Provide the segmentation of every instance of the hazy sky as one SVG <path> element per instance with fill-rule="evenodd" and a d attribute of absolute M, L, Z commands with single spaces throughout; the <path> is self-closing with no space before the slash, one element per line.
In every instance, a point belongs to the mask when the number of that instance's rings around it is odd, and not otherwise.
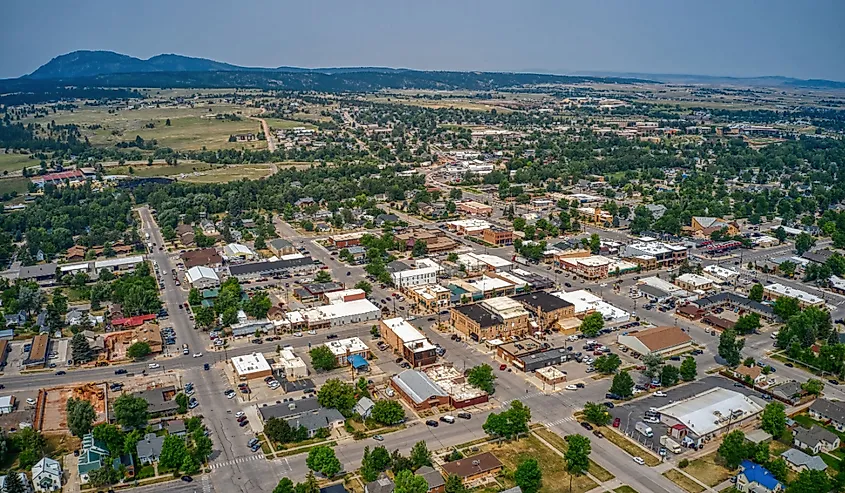
<path fill-rule="evenodd" d="M 750 76 L 771 75 L 845 80 L 845 0 L 578 0 L 486 0 L 482 1 L 398 0 L 355 1 L 345 0 L 145 0 L 132 2 L 124 0 L 2 0 L 3 26 L 0 32 L 0 77 L 15 77 L 28 73 L 55 56 L 79 49 L 110 50 L 143 58 L 162 53 L 177 53 L 250 66 L 384 66 L 423 69 L 557 72 L 604 71 Z"/>

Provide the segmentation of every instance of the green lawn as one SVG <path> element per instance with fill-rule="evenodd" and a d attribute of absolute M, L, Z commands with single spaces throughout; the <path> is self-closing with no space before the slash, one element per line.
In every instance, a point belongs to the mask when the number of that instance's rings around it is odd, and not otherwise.
<path fill-rule="evenodd" d="M 27 192 L 30 179 L 22 177 L 14 177 L 10 178 L 6 178 L 0 179 L 0 195 L 7 193 L 16 192 L 20 195 Z"/>
<path fill-rule="evenodd" d="M 534 432 L 561 452 L 565 453 L 568 448 L 567 442 L 561 437 L 552 431 L 545 428 L 536 428 Z M 588 472 L 594 476 L 599 480 L 603 482 L 609 481 L 615 478 L 614 475 L 590 459 L 590 465 Z"/>
<path fill-rule="evenodd" d="M 169 165 L 156 163 L 150 166 L 145 163 L 121 166 L 110 167 L 106 168 L 109 174 L 126 175 L 130 175 L 129 168 L 132 167 L 132 176 L 145 177 L 153 177 L 172 176 L 182 174 L 189 174 L 198 171 L 205 171 L 216 167 L 210 164 L 192 161 L 180 161 L 175 165 Z"/>
<path fill-rule="evenodd" d="M 631 487 L 627 485 L 623 485 L 613 490 L 616 493 L 639 493 Z"/>
<path fill-rule="evenodd" d="M 244 164 L 242 165 L 233 165 L 212 170 L 196 175 L 191 175 L 181 179 L 181 181 L 196 183 L 225 183 L 242 179 L 256 180 L 266 177 L 270 174 L 270 167 L 265 164 Z"/>
<path fill-rule="evenodd" d="M 31 159 L 31 155 L 27 154 L 20 154 L 0 152 L 0 173 L 16 171 L 20 170 L 25 167 L 31 168 L 39 166 L 40 160 L 35 159 Z"/>

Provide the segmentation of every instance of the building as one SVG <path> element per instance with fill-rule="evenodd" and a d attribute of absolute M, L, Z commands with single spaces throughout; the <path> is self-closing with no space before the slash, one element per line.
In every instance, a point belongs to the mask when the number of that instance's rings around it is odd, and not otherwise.
<path fill-rule="evenodd" d="M 144 262 L 144 257 L 139 255 L 135 256 L 109 259 L 94 262 L 94 272 L 98 273 L 104 270 L 114 273 L 123 272 L 132 272 L 137 265 Z"/>
<path fill-rule="evenodd" d="M 398 317 L 386 320 L 381 320 L 379 324 L 380 332 L 383 340 L 415 368 L 421 366 L 431 365 L 436 362 L 436 347 L 429 341 L 427 337 L 402 318 Z"/>
<path fill-rule="evenodd" d="M 41 189 L 46 185 L 60 186 L 65 184 L 66 182 L 70 184 L 81 182 L 85 180 L 85 174 L 79 169 L 71 169 L 73 170 L 62 171 L 35 176 L 31 178 L 31 182 Z"/>
<path fill-rule="evenodd" d="M 569 292 L 553 292 L 552 295 L 562 299 L 574 305 L 574 313 L 576 317 L 582 318 L 588 314 L 596 312 L 600 313 L 607 324 L 627 323 L 630 319 L 630 313 L 606 302 L 597 296 L 585 290 L 577 290 Z"/>
<path fill-rule="evenodd" d="M 415 474 L 423 477 L 428 485 L 427 493 L 445 493 L 445 481 L 441 473 L 429 466 L 424 466 L 416 470 Z"/>
<path fill-rule="evenodd" d="M 54 263 L 49 263 L 45 264 L 38 264 L 30 266 L 21 266 L 17 275 L 17 279 L 24 281 L 33 281 L 40 285 L 45 286 L 52 285 L 55 280 L 56 272 L 58 265 Z"/>
<path fill-rule="evenodd" d="M 181 257 L 186 269 L 190 269 L 196 266 L 202 266 L 212 268 L 212 269 L 221 267 L 223 260 L 219 253 L 213 248 L 207 248 L 198 250 L 188 251 L 182 254 Z"/>
<path fill-rule="evenodd" d="M 819 398 L 814 401 L 808 409 L 808 412 L 811 417 L 817 420 L 828 423 L 833 426 L 840 432 L 845 432 L 845 402 L 829 400 L 825 398 Z"/>
<path fill-rule="evenodd" d="M 756 365 L 749 366 L 741 365 L 734 370 L 734 375 L 739 378 L 743 380 L 747 378 L 756 384 L 762 381 L 765 381 L 766 377 L 762 372 L 762 368 Z"/>
<path fill-rule="evenodd" d="M 393 389 L 402 397 L 409 406 L 418 411 L 444 406 L 449 404 L 449 395 L 426 374 L 416 370 L 410 369 L 402 372 L 392 377 L 390 384 Z"/>
<path fill-rule="evenodd" d="M 229 266 L 229 271 L 231 275 L 236 277 L 241 281 L 251 280 L 262 277 L 269 277 L 286 274 L 303 273 L 307 273 L 316 270 L 316 265 L 310 256 L 285 260 L 246 263 Z"/>
<path fill-rule="evenodd" d="M 453 231 L 459 235 L 474 236 L 483 236 L 483 231 L 492 227 L 492 225 L 487 221 L 479 219 L 465 219 L 455 221 L 447 222 L 446 225 L 449 230 Z"/>
<path fill-rule="evenodd" d="M 741 310 L 741 313 L 746 311 L 758 314 L 764 319 L 768 321 L 774 321 L 779 319 L 773 310 L 771 306 L 757 302 L 731 292 L 724 292 L 706 297 L 699 298 L 692 303 L 704 310 L 711 310 L 718 307 L 726 306 L 732 308 L 737 308 Z"/>
<path fill-rule="evenodd" d="M 342 289 L 338 291 L 325 292 L 320 295 L 324 303 L 333 305 L 336 304 L 366 299 L 366 292 L 361 289 L 354 288 L 352 289 Z"/>
<path fill-rule="evenodd" d="M 365 485 L 365 493 L 393 493 L 395 487 L 395 483 L 389 478 L 383 475 L 374 481 L 370 482 Z"/>
<path fill-rule="evenodd" d="M 449 307 L 450 303 L 451 294 L 450 290 L 445 287 L 438 284 L 429 284 L 427 285 L 417 286 L 403 290 L 406 296 L 410 305 L 415 307 L 416 311 L 420 313 L 431 313 L 438 312 Z"/>
<path fill-rule="evenodd" d="M 175 386 L 171 386 L 157 387 L 133 393 L 134 397 L 143 399 L 148 402 L 148 412 L 151 417 L 156 417 L 176 414 L 179 407 L 175 400 L 177 393 Z"/>
<path fill-rule="evenodd" d="M 308 398 L 285 403 L 257 407 L 263 423 L 272 418 L 286 420 L 292 428 L 305 427 L 308 438 L 313 438 L 319 431 L 325 429 L 332 430 L 340 428 L 344 425 L 345 420 L 341 413 L 335 409 L 324 408 L 319 405 L 316 398 Z"/>
<path fill-rule="evenodd" d="M 466 271 L 471 272 L 487 271 L 488 272 L 510 272 L 513 268 L 513 263 L 498 256 L 486 254 L 468 253 L 458 255 L 457 263 L 462 266 Z"/>
<path fill-rule="evenodd" d="M 758 493 L 775 493 L 784 490 L 784 485 L 777 480 L 772 473 L 762 466 L 745 459 L 740 466 L 740 473 L 736 475 L 735 487 L 739 492 Z"/>
<path fill-rule="evenodd" d="M 721 284 L 733 282 L 739 277 L 739 273 L 737 271 L 714 264 L 703 267 L 703 275 L 711 279 L 716 283 Z"/>
<path fill-rule="evenodd" d="M 661 355 L 667 355 L 681 352 L 692 347 L 692 338 L 678 326 L 663 326 L 627 332 L 627 335 L 621 334 L 617 337 L 617 342 L 635 352 L 640 354 L 655 353 Z"/>
<path fill-rule="evenodd" d="M 348 339 L 333 340 L 323 344 L 330 349 L 337 361 L 338 366 L 347 366 L 353 362 L 352 359 L 357 357 L 366 361 L 370 359 L 371 355 L 370 349 L 362 340 L 357 337 L 347 338 Z"/>
<path fill-rule="evenodd" d="M 531 372 L 543 368 L 563 363 L 568 359 L 568 353 L 562 349 L 551 349 L 545 344 L 533 339 L 520 339 L 522 340 L 498 344 L 496 348 L 497 357 L 501 360 L 525 372 Z"/>
<path fill-rule="evenodd" d="M 776 283 L 764 286 L 763 295 L 764 299 L 773 301 L 781 297 L 791 297 L 796 299 L 801 308 L 814 307 L 820 307 L 825 304 L 824 299 L 811 294 L 805 291 L 799 290 L 779 283 Z"/>
<path fill-rule="evenodd" d="M 439 264 L 429 259 L 418 259 L 416 262 L 417 267 L 398 271 L 391 273 L 392 282 L 397 289 L 405 289 L 417 286 L 432 284 L 437 283 L 437 276 L 441 269 Z"/>
<path fill-rule="evenodd" d="M 568 319 L 575 317 L 575 305 L 561 298 L 543 291 L 534 292 L 515 296 L 512 298 L 523 305 L 534 317 L 538 325 L 540 330 L 557 328 L 561 320 Z"/>
<path fill-rule="evenodd" d="M 810 451 L 817 455 L 822 452 L 830 452 L 839 448 L 840 444 L 840 438 L 832 432 L 820 426 L 814 425 L 809 429 L 799 426 L 793 430 L 793 445 L 799 448 Z"/>
<path fill-rule="evenodd" d="M 466 484 L 496 476 L 503 468 L 503 464 L 496 456 L 489 452 L 486 452 L 454 461 L 444 463 L 441 467 L 447 475 L 456 475 Z"/>
<path fill-rule="evenodd" d="M 454 408 L 459 409 L 470 406 L 482 404 L 487 402 L 489 398 L 487 393 L 469 384 L 465 375 L 450 365 L 436 365 L 428 367 L 423 370 L 424 374 L 440 388 L 448 394 L 449 398 L 449 405 Z"/>
<path fill-rule="evenodd" d="M 263 354 L 256 352 L 247 355 L 232 357 L 230 361 L 237 377 L 241 381 L 250 380 L 272 376 L 272 369 Z"/>
<path fill-rule="evenodd" d="M 571 272 L 585 279 L 603 279 L 609 276 L 610 266 L 614 263 L 611 259 L 598 255 L 592 255 L 585 257 L 567 257 L 557 256 L 555 260 L 556 266 Z"/>
<path fill-rule="evenodd" d="M 41 333 L 40 335 L 34 336 L 30 344 L 30 349 L 27 356 L 22 363 L 23 368 L 27 368 L 42 367 L 46 366 L 48 354 L 49 338 L 49 334 L 45 333 Z"/>
<path fill-rule="evenodd" d="M 279 364 L 281 372 L 287 380 L 294 381 L 307 378 L 308 374 L 307 366 L 301 357 L 296 356 L 291 350 L 283 349 L 280 353 L 280 359 Z"/>
<path fill-rule="evenodd" d="M 341 249 L 360 245 L 360 240 L 368 233 L 362 232 L 352 232 L 354 233 L 349 233 L 330 236 L 328 240 L 332 247 L 336 249 Z"/>
<path fill-rule="evenodd" d="M 535 376 L 546 385 L 550 385 L 554 386 L 566 381 L 566 374 L 553 366 L 545 367 L 535 370 Z"/>
<path fill-rule="evenodd" d="M 457 306 L 450 309 L 450 320 L 453 327 L 466 336 L 478 342 L 514 336 L 525 336 L 529 331 L 529 313 L 519 302 L 507 297 L 496 297 L 473 304 Z"/>
<path fill-rule="evenodd" d="M 825 471 L 828 466 L 821 457 L 809 455 L 798 449 L 791 448 L 780 455 L 785 461 L 789 468 L 798 473 L 806 470 Z"/>
<path fill-rule="evenodd" d="M 32 466 L 32 480 L 33 486 L 36 492 L 51 492 L 60 490 L 62 486 L 62 469 L 59 462 L 48 457 L 44 457 Z"/>
<path fill-rule="evenodd" d="M 715 217 L 693 216 L 691 220 L 691 230 L 695 233 L 700 233 L 704 236 L 709 237 L 711 233 L 727 228 L 727 236 L 737 236 L 739 233 L 739 227 L 737 223 L 733 221 L 729 221 Z"/>
<path fill-rule="evenodd" d="M 280 238 L 276 238 L 268 241 L 266 243 L 270 251 L 275 255 L 280 257 L 284 255 L 295 254 L 297 251 L 291 242 L 285 239 Z"/>
<path fill-rule="evenodd" d="M 743 394 L 717 386 L 701 393 L 669 404 L 658 408 L 661 418 L 661 422 L 670 427 L 682 424 L 688 431 L 691 439 L 697 439 L 698 443 L 703 443 L 703 439 L 716 436 L 733 428 L 738 428 L 755 418 L 764 409 L 761 403 Z"/>
<path fill-rule="evenodd" d="M 137 455 L 139 460 L 142 465 L 148 465 L 157 462 L 161 453 L 161 452 L 165 436 L 158 436 L 153 433 L 147 433 L 137 444 Z"/>
<path fill-rule="evenodd" d="M 206 289 L 216 287 L 220 285 L 220 279 L 214 270 L 208 267 L 202 266 L 193 266 L 186 273 L 186 280 L 190 283 L 193 288 L 200 289 Z"/>
<path fill-rule="evenodd" d="M 335 327 L 357 323 L 366 322 L 379 319 L 381 315 L 381 309 L 367 299 L 358 300 L 317 307 L 292 313 L 298 313 L 304 321 L 307 326 L 312 329 Z"/>
<path fill-rule="evenodd" d="M 685 290 L 692 291 L 706 291 L 713 288 L 713 282 L 710 278 L 691 273 L 687 273 L 679 276 L 675 279 L 675 284 Z"/>
<path fill-rule="evenodd" d="M 484 242 L 498 247 L 512 245 L 514 238 L 514 231 L 494 226 L 483 230 L 482 234 L 482 238 Z"/>
<path fill-rule="evenodd" d="M 105 443 L 95 440 L 92 433 L 82 436 L 82 441 L 77 468 L 81 484 L 86 484 L 89 480 L 88 474 L 92 471 L 107 465 L 107 459 L 109 459 L 110 455 Z M 112 462 L 112 467 L 117 471 L 123 463 L 122 458 L 114 458 Z M 131 463 L 131 456 L 128 456 L 128 461 L 133 469 L 127 473 L 134 476 L 134 464 Z"/>
<path fill-rule="evenodd" d="M 622 257 L 630 260 L 645 269 L 652 268 L 664 268 L 680 264 L 688 259 L 688 248 L 684 246 L 670 244 L 658 241 L 638 241 L 625 246 L 621 253 Z"/>
<path fill-rule="evenodd" d="M 16 404 L 16 400 L 13 395 L 4 396 L 0 397 L 0 414 L 8 414 L 13 412 L 15 408 Z"/>
<path fill-rule="evenodd" d="M 235 243 L 230 243 L 223 247 L 223 257 L 227 259 L 237 259 L 244 260 L 251 259 L 255 257 L 255 253 L 246 246 L 241 244 Z"/>
<path fill-rule="evenodd" d="M 795 380 L 791 380 L 770 388 L 769 391 L 776 397 L 783 401 L 788 403 L 793 406 L 799 403 L 804 394 L 804 390 L 801 388 L 801 384 Z M 823 399 L 817 399 L 813 404 L 817 402 Z"/>
<path fill-rule="evenodd" d="M 294 289 L 294 297 L 305 303 L 313 302 L 318 300 L 324 295 L 345 290 L 343 284 L 336 282 L 327 282 L 323 283 L 315 283 L 303 284 L 302 288 L 298 288 Z M 327 298 L 323 298 L 323 302 L 327 302 Z"/>
<path fill-rule="evenodd" d="M 493 207 L 489 205 L 474 201 L 465 201 L 457 203 L 457 211 L 470 215 L 483 216 L 491 216 L 493 211 Z"/>

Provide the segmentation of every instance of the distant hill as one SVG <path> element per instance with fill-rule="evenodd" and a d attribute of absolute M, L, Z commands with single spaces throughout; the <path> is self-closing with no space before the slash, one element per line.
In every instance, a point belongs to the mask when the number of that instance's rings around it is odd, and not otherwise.
<path fill-rule="evenodd" d="M 845 82 L 839 81 L 819 79 L 802 79 L 780 76 L 738 77 L 685 74 L 659 74 L 628 72 L 581 72 L 582 75 L 601 77 L 613 77 L 643 79 L 655 80 L 665 83 L 688 84 L 725 85 L 756 86 L 773 88 L 782 87 L 832 89 L 840 89 L 845 88 Z"/>

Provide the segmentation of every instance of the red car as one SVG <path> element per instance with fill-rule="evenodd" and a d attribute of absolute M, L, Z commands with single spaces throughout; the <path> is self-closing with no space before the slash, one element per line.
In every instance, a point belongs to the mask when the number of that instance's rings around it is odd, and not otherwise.
<path fill-rule="evenodd" d="M 615 428 L 619 428 L 621 421 L 618 417 L 614 419 L 613 422 L 612 426 Z"/>
<path fill-rule="evenodd" d="M 501 364 L 499 367 L 500 370 L 502 371 L 506 370 L 507 366 L 506 364 Z"/>

